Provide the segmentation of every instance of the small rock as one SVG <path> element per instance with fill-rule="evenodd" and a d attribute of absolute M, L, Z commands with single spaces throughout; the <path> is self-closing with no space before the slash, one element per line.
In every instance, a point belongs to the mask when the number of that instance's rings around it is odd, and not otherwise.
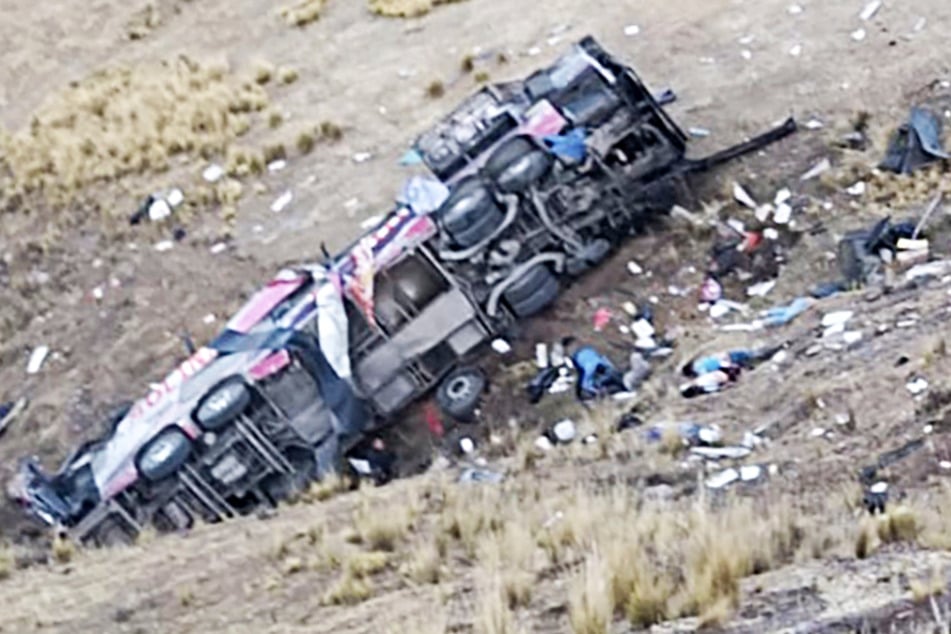
<path fill-rule="evenodd" d="M 293 193 L 289 190 L 282 194 L 270 205 L 271 212 L 278 213 L 284 210 L 293 200 Z"/>
<path fill-rule="evenodd" d="M 641 30 L 638 25 L 633 24 L 625 27 L 624 30 L 624 35 L 630 37 L 636 36 L 636 35 L 640 34 Z"/>
<path fill-rule="evenodd" d="M 627 268 L 628 272 L 632 275 L 639 275 L 643 274 L 644 270 L 637 262 L 633 261 L 629 261 L 627 264 Z"/>
<path fill-rule="evenodd" d="M 798 4 L 793 4 L 788 7 L 787 12 L 791 15 L 798 15 L 802 14 L 804 10 L 802 6 Z"/>
<path fill-rule="evenodd" d="M 211 164 L 202 172 L 202 176 L 205 181 L 211 183 L 215 183 L 221 179 L 225 172 L 221 165 L 215 164 Z"/>
<path fill-rule="evenodd" d="M 803 48 L 801 44 L 796 44 L 789 50 L 789 54 L 794 57 L 798 57 L 801 55 Z"/>
<path fill-rule="evenodd" d="M 865 39 L 867 34 L 865 28 L 859 28 L 851 33 L 851 38 L 855 41 L 859 42 Z"/>

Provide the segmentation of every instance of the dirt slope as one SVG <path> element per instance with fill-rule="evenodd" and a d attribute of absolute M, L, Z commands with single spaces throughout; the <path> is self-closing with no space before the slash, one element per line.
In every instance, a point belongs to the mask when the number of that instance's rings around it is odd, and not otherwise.
<path fill-rule="evenodd" d="M 765 201 L 782 185 L 834 205 L 802 220 L 829 230 L 801 238 L 776 289 L 763 304 L 788 300 L 833 274 L 835 233 L 888 211 L 917 213 L 930 196 L 933 179 L 894 194 L 855 201 L 841 191 L 879 160 L 885 136 L 917 99 L 941 97 L 949 77 L 943 35 L 951 29 L 951 5 L 934 0 L 887 4 L 869 23 L 859 21 L 862 2 L 801 2 L 801 13 L 776 0 L 572 1 L 474 0 L 442 6 L 418 20 L 390 20 L 370 15 L 361 1 L 330 0 L 319 20 L 302 29 L 288 27 L 265 0 L 153 2 L 159 18 L 141 39 L 129 40 L 146 6 L 105 0 L 84 3 L 6 1 L 0 12 L 0 120 L 10 134 L 23 130 L 44 102 L 104 67 L 144 65 L 185 55 L 245 73 L 265 62 L 298 71 L 297 82 L 268 82 L 269 109 L 282 113 L 283 123 L 272 129 L 261 112 L 239 144 L 257 149 L 280 142 L 287 147 L 287 169 L 244 176 L 233 225 L 214 203 L 165 226 L 128 227 L 125 220 L 149 191 L 177 184 L 190 196 L 201 188 L 202 158 L 173 161 L 167 172 L 138 174 L 90 188 L 68 206 L 54 208 L 37 195 L 7 205 L 2 236 L 0 378 L 4 399 L 28 393 L 33 405 L 0 440 L 0 476 L 7 477 L 17 456 L 34 451 L 52 466 L 70 446 L 94 433 L 111 404 L 140 394 L 184 353 L 177 334 L 186 329 L 201 339 L 279 264 L 315 256 L 321 241 L 338 248 L 357 234 L 359 220 L 384 211 L 411 170 L 396 165 L 411 138 L 478 85 L 461 67 L 466 55 L 477 55 L 476 69 L 497 80 L 520 75 L 553 58 L 572 40 L 590 33 L 635 66 L 652 88 L 674 87 L 680 98 L 670 111 L 684 127 L 701 126 L 713 132 L 693 149 L 699 155 L 761 130 L 790 114 L 826 123 L 698 183 L 704 198 L 717 199 L 735 177 Z M 341 569 L 307 564 L 301 574 L 289 573 L 287 558 L 280 545 L 317 526 L 350 530 L 354 510 L 401 508 L 403 495 L 422 498 L 418 532 L 423 543 L 439 540 L 441 507 L 424 496 L 427 486 L 454 491 L 456 486 L 424 480 L 338 500 L 286 509 L 269 521 L 249 520 L 110 554 L 86 554 L 68 564 L 17 571 L 0 586 L 7 598 L 2 631 L 248 631 L 444 631 L 436 616 L 443 615 L 452 631 L 504 631 L 479 625 L 486 604 L 472 559 L 449 549 L 446 581 L 435 586 L 418 583 L 399 568 L 418 558 L 418 542 L 405 538 L 383 571 L 372 574 L 373 594 L 356 608 L 322 605 Z M 756 370 L 729 393 L 693 402 L 677 398 L 673 361 L 645 391 L 652 421 L 691 419 L 720 424 L 733 437 L 775 420 L 783 430 L 755 459 L 780 471 L 757 495 L 800 498 L 821 518 L 821 499 L 853 488 L 857 466 L 917 436 L 928 419 L 941 416 L 907 394 L 904 382 L 919 372 L 940 393 L 949 361 L 940 353 L 948 293 L 939 285 L 866 301 L 861 294 L 828 301 L 774 337 L 795 342 L 788 366 Z M 801 553 L 765 577 L 744 581 L 735 631 L 848 631 L 900 622 L 907 632 L 934 615 L 910 605 L 910 582 L 948 564 L 935 539 L 888 546 L 870 559 L 855 561 L 854 543 L 863 523 L 837 505 L 833 523 L 839 535 L 814 563 L 791 568 Z M 696 308 L 695 296 L 669 297 L 667 286 L 696 287 L 709 245 L 679 228 L 641 239 L 567 296 L 516 345 L 515 358 L 529 360 L 534 337 L 580 333 L 624 361 L 624 339 L 590 332 L 589 317 L 598 303 L 618 308 L 617 289 L 662 299 L 658 318 L 679 329 L 677 361 L 694 351 L 774 338 L 716 334 Z M 505 492 L 557 503 L 579 482 L 666 483 L 688 496 L 695 476 L 634 437 L 609 450 L 546 457 Z M 947 526 L 930 514 L 939 503 L 951 447 L 936 433 L 920 453 L 889 475 L 896 490 L 906 492 L 933 535 Z M 540 569 L 533 598 L 515 613 L 524 631 L 568 632 L 579 560 Z M 500 381 L 492 395 L 491 430 L 506 436 L 510 417 L 527 429 L 577 409 L 567 397 L 530 409 L 519 390 Z M 851 307 L 866 338 L 854 349 L 806 355 L 822 313 Z M 828 146 L 860 110 L 870 113 L 872 146 L 865 153 L 835 154 Z M 860 168 L 824 182 L 800 183 L 799 175 L 823 155 Z M 322 140 L 306 155 L 296 148 L 298 134 L 326 122 L 341 128 L 341 140 Z M 25 375 L 26 358 L 41 343 L 54 351 L 40 375 Z M 189 235 L 168 252 L 152 249 L 178 223 Z M 633 257 L 655 272 L 650 280 L 629 277 L 623 264 Z M 288 188 L 294 201 L 277 215 L 268 206 Z M 21 523 L 5 512 L 0 531 L 12 537 Z M 427 97 L 427 86 L 438 79 L 447 87 L 443 98 Z M 851 412 L 857 426 L 841 430 L 836 417 Z M 495 465 L 516 468 L 524 450 Z M 897 327 L 912 311 L 921 318 L 908 328 Z M 687 620 L 669 631 L 688 631 L 698 624 Z M 540 480 L 543 494 L 519 488 Z M 352 160 L 361 151 L 373 154 L 365 163 Z M 209 249 L 219 241 L 229 246 L 222 254 Z M 834 433 L 814 439 L 818 426 Z"/>

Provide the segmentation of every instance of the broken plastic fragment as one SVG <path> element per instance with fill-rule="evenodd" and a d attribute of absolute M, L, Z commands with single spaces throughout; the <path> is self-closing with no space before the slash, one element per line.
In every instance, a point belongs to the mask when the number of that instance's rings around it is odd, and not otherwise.
<path fill-rule="evenodd" d="M 851 33 L 851 38 L 855 41 L 863 41 L 866 37 L 866 30 L 863 28 L 859 28 Z"/>
<path fill-rule="evenodd" d="M 801 180 L 803 181 L 810 180 L 819 176 L 830 169 L 831 169 L 831 163 L 828 158 L 824 158 L 804 174 L 802 175 Z"/>
<path fill-rule="evenodd" d="M 882 0 L 872 0 L 866 4 L 860 14 L 860 20 L 867 21 L 874 17 L 881 7 L 883 3 Z"/>
<path fill-rule="evenodd" d="M 512 351 L 512 347 L 506 340 L 499 338 L 492 341 L 491 346 L 496 353 L 501 354 L 506 354 Z"/>
<path fill-rule="evenodd" d="M 789 54 L 794 57 L 800 56 L 803 48 L 801 44 L 796 44 L 790 49 Z"/>
<path fill-rule="evenodd" d="M 174 245 L 173 241 L 169 240 L 157 242 L 154 246 L 155 250 L 159 252 L 164 252 L 172 249 Z"/>
<path fill-rule="evenodd" d="M 792 195 L 791 191 L 787 188 L 781 188 L 776 194 L 774 201 L 774 205 L 779 205 L 787 202 L 791 199 Z"/>
<path fill-rule="evenodd" d="M 293 193 L 289 190 L 282 194 L 270 205 L 271 212 L 278 213 L 282 211 L 290 204 L 293 199 Z"/>
<path fill-rule="evenodd" d="M 788 224 L 791 218 L 793 210 L 791 206 L 785 202 L 777 206 L 775 213 L 772 220 L 777 224 L 783 225 Z"/>
<path fill-rule="evenodd" d="M 472 439 L 468 437 L 463 437 L 459 443 L 461 451 L 465 454 L 471 454 L 475 449 L 475 445 Z"/>
<path fill-rule="evenodd" d="M 808 121 L 805 125 L 806 128 L 810 130 L 818 130 L 824 128 L 823 122 L 815 118 Z"/>
<path fill-rule="evenodd" d="M 709 137 L 711 133 L 708 129 L 701 127 L 691 127 L 688 131 L 690 135 L 696 138 L 704 138 Z"/>
<path fill-rule="evenodd" d="M 749 482 L 758 479 L 762 474 L 762 468 L 758 465 L 748 465 L 740 468 L 740 479 L 744 482 Z"/>
<path fill-rule="evenodd" d="M 706 484 L 707 487 L 713 489 L 721 489 L 731 484 L 740 478 L 740 474 L 736 469 L 730 468 L 716 474 L 707 479 Z"/>
<path fill-rule="evenodd" d="M 277 159 L 268 164 L 267 168 L 269 172 L 275 172 L 283 170 L 287 164 L 285 159 Z"/>
<path fill-rule="evenodd" d="M 748 287 L 747 291 L 747 295 L 751 297 L 765 297 L 775 286 L 777 282 L 776 280 L 768 280 Z"/>
<path fill-rule="evenodd" d="M 864 181 L 860 181 L 847 188 L 847 193 L 853 196 L 861 196 L 865 194 L 867 187 L 866 183 Z"/>
<path fill-rule="evenodd" d="M 170 204 L 165 199 L 157 199 L 148 207 L 148 217 L 154 222 L 160 221 L 170 216 L 172 211 Z"/>
<path fill-rule="evenodd" d="M 888 488 L 888 483 L 881 481 L 876 483 L 869 488 L 870 492 L 874 494 L 882 494 L 887 492 Z"/>
<path fill-rule="evenodd" d="M 28 361 L 27 368 L 27 374 L 36 374 L 41 368 L 49 352 L 49 347 L 45 345 L 41 345 L 34 349 Z"/>
<path fill-rule="evenodd" d="M 211 324 L 215 322 L 217 317 L 213 314 L 209 313 L 209 314 L 205 315 L 203 319 L 203 323 L 207 324 Z"/>
<path fill-rule="evenodd" d="M 751 209 L 755 210 L 758 206 L 754 199 L 750 195 L 739 183 L 734 182 L 733 187 L 733 196 L 738 202 Z"/>
<path fill-rule="evenodd" d="M 368 161 L 373 157 L 372 153 L 368 152 L 358 152 L 353 155 L 352 160 L 356 163 L 361 164 L 359 163 L 364 163 Z"/>
<path fill-rule="evenodd" d="M 215 255 L 219 254 L 223 252 L 227 249 L 227 244 L 223 242 L 220 242 L 215 244 L 210 248 L 210 252 Z"/>
<path fill-rule="evenodd" d="M 824 328 L 829 328 L 835 326 L 843 326 L 854 316 L 854 311 L 844 310 L 842 311 L 837 311 L 829 313 L 823 316 L 821 324 Z"/>
<path fill-rule="evenodd" d="M 801 5 L 797 4 L 793 4 L 788 7 L 787 12 L 791 15 L 797 15 L 802 14 L 804 9 Z"/>
<path fill-rule="evenodd" d="M 906 388 L 914 397 L 921 394 L 928 389 L 929 384 L 923 377 L 918 377 L 906 383 Z"/>
<path fill-rule="evenodd" d="M 177 188 L 172 188 L 167 194 L 165 198 L 169 205 L 173 208 L 178 207 L 184 200 L 184 194 L 181 189 Z"/>
<path fill-rule="evenodd" d="M 210 183 L 214 183 L 221 179 L 225 172 L 221 165 L 215 164 L 211 164 L 202 171 L 202 176 L 205 181 Z"/>
<path fill-rule="evenodd" d="M 627 268 L 628 272 L 632 275 L 640 275 L 644 272 L 642 267 L 638 263 L 634 261 L 629 261 L 627 264 Z"/>
<path fill-rule="evenodd" d="M 639 34 L 641 30 L 639 26 L 635 24 L 625 26 L 624 31 L 624 35 L 630 37 L 635 36 Z"/>

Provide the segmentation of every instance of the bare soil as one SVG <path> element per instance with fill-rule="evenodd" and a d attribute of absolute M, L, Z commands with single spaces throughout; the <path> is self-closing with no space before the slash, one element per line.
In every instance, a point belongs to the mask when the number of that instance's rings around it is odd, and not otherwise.
<path fill-rule="evenodd" d="M 289 150 L 286 169 L 240 177 L 245 189 L 230 223 L 216 203 L 162 225 L 128 226 L 126 219 L 151 190 L 178 185 L 189 199 L 204 187 L 200 175 L 208 160 L 225 163 L 225 155 L 177 157 L 166 172 L 136 174 L 86 188 L 72 202 L 54 205 L 35 193 L 7 201 L 0 238 L 0 386 L 3 399 L 29 395 L 31 406 L 0 439 L 0 477 L 7 478 L 21 454 L 36 453 L 52 468 L 74 444 L 100 431 L 105 412 L 121 400 L 135 398 L 183 356 L 182 331 L 202 341 L 271 273 L 283 263 L 317 257 L 321 242 L 339 249 L 359 234 L 359 221 L 386 211 L 403 180 L 414 172 L 397 164 L 412 138 L 479 84 L 461 63 L 467 55 L 493 80 L 523 75 L 558 55 L 573 40 L 590 33 L 633 65 L 653 89 L 673 87 L 680 99 L 668 109 L 684 127 L 706 127 L 713 134 L 694 143 L 699 156 L 761 131 L 789 115 L 825 123 L 694 183 L 696 199 L 684 203 L 697 212 L 701 201 L 724 201 L 724 213 L 752 223 L 751 213 L 729 202 L 729 185 L 738 179 L 762 202 L 784 185 L 811 200 L 788 240 L 787 264 L 775 290 L 754 308 L 782 303 L 835 276 L 834 243 L 841 232 L 885 215 L 917 215 L 947 179 L 939 169 L 909 181 L 871 176 L 889 133 L 918 101 L 947 107 L 949 71 L 943 36 L 951 30 L 951 5 L 935 0 L 886 4 L 869 23 L 858 18 L 864 3 L 804 1 L 798 14 L 779 0 L 569 1 L 473 0 L 436 7 L 424 17 L 401 21 L 372 15 L 363 2 L 329 0 L 318 20 L 301 29 L 288 26 L 271 2 L 159 0 L 142 30 L 144 4 L 101 0 L 84 3 L 5 1 L 0 8 L 0 126 L 15 135 L 51 99 L 103 68 L 153 64 L 182 55 L 247 73 L 262 62 L 296 70 L 300 78 L 287 85 L 272 79 L 265 89 L 284 122 L 272 130 L 260 119 L 238 143 L 255 149 L 282 142 Z M 920 435 L 925 424 L 942 420 L 949 364 L 943 344 L 949 294 L 941 283 L 878 297 L 857 293 L 827 300 L 786 328 L 770 333 L 730 334 L 714 331 L 695 304 L 711 241 L 672 222 L 642 237 L 567 293 L 549 314 L 526 327 L 509 358 L 487 360 L 494 378 L 479 434 L 505 439 L 484 449 L 494 468 L 515 467 L 511 426 L 528 431 L 569 414 L 594 429 L 602 415 L 582 411 L 567 394 L 529 407 L 521 390 L 535 341 L 578 335 L 624 363 L 631 343 L 615 329 L 594 334 L 589 322 L 595 308 L 657 297 L 658 324 L 676 334 L 677 350 L 641 394 L 645 419 L 717 422 L 731 439 L 769 423 L 773 441 L 752 457 L 779 470 L 752 495 L 824 497 L 855 490 L 857 469 Z M 445 603 L 450 631 L 473 631 L 479 605 L 467 572 L 435 587 L 414 585 L 392 569 L 376 580 L 372 598 L 356 607 L 327 607 L 318 602 L 333 580 L 323 573 L 285 577 L 273 549 L 311 526 L 349 526 L 361 493 L 286 509 L 267 521 L 252 519 L 111 553 L 86 553 L 70 563 L 16 570 L 0 587 L 7 599 L 0 631 L 235 632 L 426 631 L 407 620 Z M 946 552 L 898 545 L 861 561 L 848 554 L 790 566 L 743 581 L 742 599 L 728 632 L 920 631 L 935 620 L 931 606 L 912 603 L 907 580 L 949 564 Z M 552 481 L 546 495 L 565 495 L 578 481 L 624 483 L 640 489 L 662 481 L 688 497 L 696 487 L 693 471 L 658 456 L 655 448 L 639 446 L 627 462 L 597 452 L 544 459 L 527 477 Z M 744 375 L 737 389 L 688 402 L 677 395 L 677 364 L 698 351 L 789 341 L 789 361 Z M 935 432 L 922 450 L 884 473 L 894 492 L 925 508 L 936 505 L 947 478 L 951 443 Z M 538 580 L 539 590 L 518 617 L 525 631 L 568 632 L 566 569 Z M 849 328 L 862 329 L 864 340 L 853 349 L 812 353 L 822 314 L 842 308 L 856 311 Z M 831 147 L 861 111 L 870 115 L 870 148 L 847 153 Z M 306 155 L 295 148 L 297 135 L 326 121 L 341 128 L 341 140 L 322 140 Z M 386 510 L 429 479 L 374 491 L 373 503 Z M 25 524 L 13 509 L 3 508 L 0 531 L 8 540 L 24 540 Z M 943 210 L 932 224 L 934 249 L 949 255 L 948 219 Z M 43 343 L 53 351 L 39 375 L 24 372 L 30 351 Z M 836 167 L 821 180 L 801 182 L 799 175 L 827 155 Z M 188 235 L 167 252 L 152 248 L 180 225 Z M 919 374 L 931 383 L 924 397 L 911 397 L 904 383 Z M 863 199 L 842 190 L 863 177 L 872 184 Z M 269 211 L 271 202 L 288 189 L 295 197 L 281 213 Z M 633 278 L 624 265 L 633 258 L 651 274 Z M 687 620 L 656 631 L 693 631 L 699 624 Z M 445 96 L 433 99 L 426 90 L 434 80 L 445 84 Z M 743 300 L 744 284 L 732 283 L 727 294 Z M 415 416 L 405 426 L 422 438 Z M 670 286 L 687 289 L 684 297 L 670 295 Z M 639 25 L 638 35 L 625 36 L 625 26 Z"/>

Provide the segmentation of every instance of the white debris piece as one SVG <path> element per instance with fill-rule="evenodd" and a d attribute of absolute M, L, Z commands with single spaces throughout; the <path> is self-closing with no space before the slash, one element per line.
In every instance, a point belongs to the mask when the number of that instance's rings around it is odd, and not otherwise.
<path fill-rule="evenodd" d="M 917 251 L 922 250 L 927 251 L 929 248 L 929 241 L 926 239 L 916 239 L 914 240 L 906 238 L 899 238 L 896 243 L 897 249 L 901 251 Z"/>
<path fill-rule="evenodd" d="M 798 57 L 801 55 L 803 48 L 801 44 L 796 44 L 789 50 L 789 54 L 794 57 Z"/>
<path fill-rule="evenodd" d="M 906 388 L 914 397 L 921 394 L 928 389 L 929 385 L 928 381 L 921 377 L 917 377 L 906 384 Z"/>
<path fill-rule="evenodd" d="M 293 200 L 293 193 L 289 190 L 287 190 L 271 203 L 270 210 L 275 213 L 278 213 L 284 210 Z"/>
<path fill-rule="evenodd" d="M 104 296 L 104 289 L 101 285 L 94 288 L 91 292 L 94 299 L 98 300 L 102 300 Z"/>
<path fill-rule="evenodd" d="M 806 122 L 805 127 L 810 130 L 818 130 L 824 128 L 824 124 L 820 119 L 813 118 Z"/>
<path fill-rule="evenodd" d="M 535 440 L 534 446 L 538 449 L 542 451 L 549 451 L 554 447 L 548 437 L 544 436 L 540 436 Z"/>
<path fill-rule="evenodd" d="M 951 461 L 941 461 L 939 464 L 940 468 L 944 470 L 951 470 Z"/>
<path fill-rule="evenodd" d="M 173 188 L 166 194 L 165 198 L 169 205 L 173 208 L 179 207 L 184 200 L 184 194 L 182 190 L 178 188 Z"/>
<path fill-rule="evenodd" d="M 537 56 L 541 54 L 541 50 L 540 48 L 536 46 L 531 48 L 527 50 L 527 55 L 532 57 Z"/>
<path fill-rule="evenodd" d="M 787 12 L 791 15 L 798 15 L 802 14 L 804 10 L 802 6 L 798 4 L 793 4 L 788 7 Z"/>
<path fill-rule="evenodd" d="M 696 138 L 704 138 L 709 137 L 711 133 L 708 129 L 701 127 L 690 127 L 688 131 L 690 135 Z"/>
<path fill-rule="evenodd" d="M 781 188 L 776 194 L 774 200 L 774 205 L 779 205 L 788 202 L 792 197 L 791 191 L 787 188 Z"/>
<path fill-rule="evenodd" d="M 733 185 L 733 195 L 735 199 L 738 202 L 751 209 L 754 210 L 759 206 L 746 190 L 738 183 L 734 182 Z"/>
<path fill-rule="evenodd" d="M 855 41 L 859 42 L 864 40 L 867 34 L 865 28 L 859 28 L 851 33 L 851 38 Z"/>
<path fill-rule="evenodd" d="M 779 235 L 778 231 L 774 228 L 770 227 L 763 230 L 763 236 L 768 240 L 774 241 L 779 239 Z"/>
<path fill-rule="evenodd" d="M 867 187 L 866 183 L 864 181 L 860 181 L 847 188 L 846 192 L 850 195 L 858 197 L 863 195 L 866 193 Z"/>
<path fill-rule="evenodd" d="M 730 468 L 716 474 L 707 479 L 706 486 L 711 489 L 721 489 L 731 484 L 740 478 L 740 474 L 736 469 Z"/>
<path fill-rule="evenodd" d="M 222 253 L 227 249 L 227 244 L 223 242 L 220 242 L 215 244 L 210 248 L 210 252 L 215 255 Z"/>
<path fill-rule="evenodd" d="M 471 438 L 467 437 L 463 437 L 460 441 L 459 445 L 461 450 L 465 454 L 471 454 L 475 449 L 475 443 Z"/>
<path fill-rule="evenodd" d="M 888 488 L 888 483 L 881 481 L 876 483 L 870 487 L 870 492 L 874 494 L 883 494 L 887 492 Z"/>
<path fill-rule="evenodd" d="M 275 172 L 283 170 L 286 167 L 287 163 L 285 159 L 278 159 L 273 161 L 267 165 L 267 169 L 271 172 Z"/>
<path fill-rule="evenodd" d="M 639 275 L 643 274 L 644 270 L 637 262 L 633 261 L 629 261 L 627 264 L 627 268 L 628 272 L 632 275 Z"/>
<path fill-rule="evenodd" d="M 853 345 L 862 341 L 863 337 L 863 333 L 860 331 L 848 331 L 843 333 L 843 338 L 844 342 L 848 345 Z"/>
<path fill-rule="evenodd" d="M 639 26 L 635 24 L 630 24 L 632 25 L 627 25 L 624 29 L 624 35 L 630 37 L 636 36 L 636 35 L 640 34 L 641 30 Z"/>
<path fill-rule="evenodd" d="M 211 313 L 207 314 L 203 317 L 203 323 L 209 325 L 215 322 L 216 321 L 216 317 L 214 314 Z"/>
<path fill-rule="evenodd" d="M 202 176 L 205 181 L 211 183 L 215 183 L 223 177 L 225 173 L 223 167 L 217 164 L 211 164 L 202 171 Z"/>
<path fill-rule="evenodd" d="M 540 369 L 548 368 L 549 362 L 548 347 L 546 343 L 542 342 L 536 344 L 535 349 L 535 358 L 536 366 Z"/>
<path fill-rule="evenodd" d="M 882 0 L 872 0 L 865 5 L 859 16 L 862 21 L 867 21 L 873 18 L 881 8 L 883 4 Z"/>
<path fill-rule="evenodd" d="M 356 164 L 364 163 L 368 161 L 373 157 L 372 153 L 368 152 L 358 152 L 353 155 L 352 159 Z"/>
<path fill-rule="evenodd" d="M 810 436 L 814 438 L 819 438 L 825 436 L 826 432 L 825 428 L 815 428 L 810 432 Z"/>
<path fill-rule="evenodd" d="M 792 215 L 793 210 L 791 206 L 785 202 L 776 207 L 776 210 L 773 217 L 773 221 L 777 224 L 784 225 L 789 223 Z"/>
<path fill-rule="evenodd" d="M 920 17 L 916 22 L 913 28 L 914 31 L 917 32 L 923 31 L 927 23 L 927 19 L 924 17 Z"/>
<path fill-rule="evenodd" d="M 511 345 L 504 339 L 498 338 L 493 340 L 491 344 L 492 349 L 499 354 L 505 354 L 510 353 L 512 349 Z"/>
<path fill-rule="evenodd" d="M 575 438 L 577 434 L 576 424 L 570 419 L 565 419 L 555 424 L 551 431 L 560 443 L 566 444 L 572 442 Z"/>
<path fill-rule="evenodd" d="M 743 57 L 743 59 L 748 61 L 752 59 L 752 52 L 748 49 L 744 49 L 742 50 L 741 51 L 741 57 Z"/>
<path fill-rule="evenodd" d="M 841 325 L 843 326 L 854 316 L 854 311 L 844 310 L 842 311 L 837 311 L 829 313 L 823 316 L 821 324 L 824 328 L 828 328 Z"/>
<path fill-rule="evenodd" d="M 149 207 L 148 212 L 149 218 L 154 222 L 160 221 L 170 216 L 172 212 L 172 208 L 166 200 L 162 199 L 157 199 Z"/>
<path fill-rule="evenodd" d="M 755 35 L 747 35 L 738 39 L 738 43 L 744 46 L 747 46 L 751 44 L 755 41 Z"/>
<path fill-rule="evenodd" d="M 26 372 L 29 374 L 36 374 L 41 368 L 50 351 L 48 346 L 42 345 L 34 349 L 28 361 Z"/>
<path fill-rule="evenodd" d="M 754 215 L 759 222 L 764 223 L 768 220 L 773 213 L 774 212 L 774 208 L 772 204 L 762 204 L 755 210 Z"/>
<path fill-rule="evenodd" d="M 830 169 L 831 169 L 831 163 L 828 158 L 824 158 L 820 161 L 804 174 L 801 176 L 801 180 L 805 181 L 813 179 L 819 176 Z"/>
<path fill-rule="evenodd" d="M 747 295 L 750 297 L 765 297 L 775 286 L 777 282 L 776 280 L 769 280 L 753 285 L 747 288 Z"/>
<path fill-rule="evenodd" d="M 740 468 L 740 479 L 744 482 L 748 482 L 756 480 L 761 477 L 763 470 L 759 465 L 748 465 Z"/>
<path fill-rule="evenodd" d="M 173 241 L 169 240 L 165 240 L 159 242 L 154 245 L 154 249 L 159 252 L 163 252 L 168 251 L 172 249 L 174 245 Z"/>
<path fill-rule="evenodd" d="M 644 319 L 639 319 L 631 324 L 631 329 L 637 339 L 649 339 L 653 337 L 655 333 L 655 329 L 651 323 Z"/>

